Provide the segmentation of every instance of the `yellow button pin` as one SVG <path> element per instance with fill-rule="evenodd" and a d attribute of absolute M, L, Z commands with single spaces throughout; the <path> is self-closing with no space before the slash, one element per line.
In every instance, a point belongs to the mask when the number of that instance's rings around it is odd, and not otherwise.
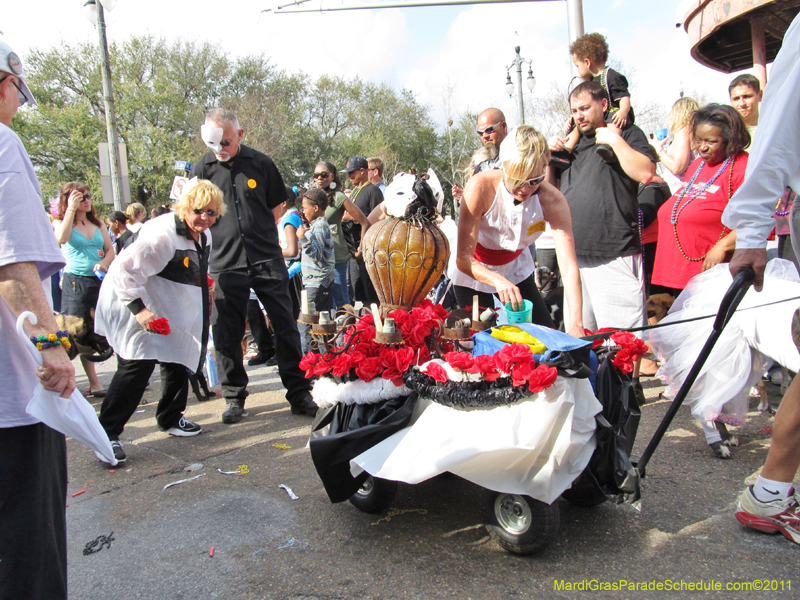
<path fill-rule="evenodd" d="M 248 187 L 252 189 L 256 188 L 257 184 L 256 180 L 252 179 L 248 179 L 247 183 Z"/>

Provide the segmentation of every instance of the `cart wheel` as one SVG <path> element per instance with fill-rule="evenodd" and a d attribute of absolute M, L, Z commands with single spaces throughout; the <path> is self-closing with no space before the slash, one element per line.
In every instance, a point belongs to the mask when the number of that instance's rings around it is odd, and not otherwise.
<path fill-rule="evenodd" d="M 581 474 L 573 483 L 570 489 L 566 490 L 562 493 L 562 498 L 568 501 L 571 505 L 583 507 L 592 507 L 597 506 L 608 500 L 605 494 L 596 487 L 591 478 Z"/>
<path fill-rule="evenodd" d="M 502 493 L 487 490 L 483 502 L 484 520 L 485 526 L 490 535 L 503 549 L 514 554 L 527 555 L 538 552 L 550 544 L 558 533 L 560 517 L 559 509 L 556 504 L 549 505 L 528 496 Z"/>
<path fill-rule="evenodd" d="M 359 490 L 348 499 L 357 508 L 363 512 L 368 513 L 379 513 L 389 506 L 396 496 L 398 486 L 396 481 L 382 479 L 369 476 L 364 482 Z"/>

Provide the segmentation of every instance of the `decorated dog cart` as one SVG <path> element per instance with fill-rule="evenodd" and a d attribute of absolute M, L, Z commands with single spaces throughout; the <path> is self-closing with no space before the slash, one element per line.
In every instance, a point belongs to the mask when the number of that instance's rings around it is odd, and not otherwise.
<path fill-rule="evenodd" d="M 608 357 L 597 377 L 590 367 L 592 342 L 536 325 L 495 326 L 495 315 L 476 306 L 471 311 L 449 312 L 424 297 L 444 272 L 450 244 L 434 222 L 435 210 L 425 201 L 425 185 L 416 182 L 417 199 L 409 205 L 402 217 L 383 220 L 368 230 L 362 245 L 364 259 L 382 306 L 343 309 L 332 323 L 313 314 L 302 314 L 301 321 L 309 323 L 318 351 L 307 353 L 300 365 L 314 381 L 312 394 L 320 409 L 312 428 L 310 448 L 315 467 L 332 502 L 349 501 L 364 512 L 381 512 L 392 502 L 399 482 L 414 484 L 448 472 L 485 487 L 482 510 L 489 533 L 508 551 L 525 555 L 539 550 L 555 539 L 559 524 L 558 496 L 580 504 L 596 504 L 607 499 L 598 486 L 580 477 L 594 456 L 598 438 L 607 447 L 602 455 L 630 453 L 638 410 L 632 393 L 623 407 L 604 407 L 594 393 L 593 384 L 604 386 L 616 397 L 635 357 L 644 350 L 630 333 L 616 336 L 622 348 Z M 610 479 L 622 485 L 635 470 L 627 463 L 611 467 Z M 604 415 L 623 427 L 609 428 L 605 436 L 596 437 L 597 422 L 608 423 Z M 623 452 L 616 453 L 613 446 L 622 440 Z M 616 373 L 616 379 L 603 376 L 604 370 Z"/>

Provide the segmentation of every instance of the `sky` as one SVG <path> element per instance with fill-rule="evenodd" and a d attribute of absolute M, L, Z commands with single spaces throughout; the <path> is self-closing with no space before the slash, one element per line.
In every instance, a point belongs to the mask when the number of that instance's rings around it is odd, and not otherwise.
<path fill-rule="evenodd" d="M 379 82 L 411 90 L 422 104 L 429 106 L 437 128 L 443 130 L 448 117 L 493 106 L 503 109 L 511 126 L 516 123 L 516 100 L 505 93 L 506 71 L 515 56 L 514 46 L 520 46 L 522 57 L 529 59 L 537 84 L 532 94 L 525 89 L 526 103 L 558 85 L 564 88 L 571 78 L 566 3 L 560 0 L 484 5 L 279 14 L 261 11 L 284 4 L 290 0 L 230 0 L 226 3 L 207 0 L 180 2 L 173 0 L 118 0 L 114 10 L 105 14 L 109 41 L 123 41 L 146 32 L 167 38 L 211 41 L 233 56 L 264 53 L 276 67 L 317 77 L 323 74 Z M 583 0 L 584 32 L 600 32 L 608 39 L 611 59 L 619 61 L 631 84 L 632 103 L 657 101 L 669 108 L 683 90 L 688 96 L 700 92 L 710 101 L 727 102 L 727 85 L 736 74 L 722 74 L 697 63 L 690 57 L 688 35 L 676 25 L 679 0 Z M 9 3 L 3 8 L 0 26 L 5 41 L 24 59 L 30 48 L 47 49 L 68 42 L 97 42 L 97 32 L 84 15 L 83 0 L 33 0 Z M 342 6 L 365 0 L 323 0 L 326 6 Z M 318 7 L 321 0 L 312 0 L 303 6 Z"/>

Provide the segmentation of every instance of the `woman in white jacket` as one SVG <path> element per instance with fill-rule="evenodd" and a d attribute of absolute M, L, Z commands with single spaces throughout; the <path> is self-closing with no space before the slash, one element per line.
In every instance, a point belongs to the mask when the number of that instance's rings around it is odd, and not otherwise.
<path fill-rule="evenodd" d="M 137 408 L 156 363 L 161 363 L 162 395 L 155 414 L 159 427 L 171 435 L 186 437 L 200 434 L 201 427 L 186 420 L 183 415 L 188 395 L 188 374 L 198 370 L 208 337 L 209 305 L 207 269 L 211 238 L 204 233 L 225 211 L 222 192 L 211 181 L 195 181 L 190 183 L 182 198 L 175 204 L 175 213 L 162 215 L 144 224 L 136 241 L 113 263 L 101 288 L 96 317 L 96 329 L 103 334 L 118 355 L 118 367 L 101 408 L 100 421 L 108 435 L 118 461 L 124 461 L 126 456 L 119 438 L 129 418 Z M 166 335 L 155 333 L 150 325 L 158 319 L 167 319 L 170 331 Z"/>

